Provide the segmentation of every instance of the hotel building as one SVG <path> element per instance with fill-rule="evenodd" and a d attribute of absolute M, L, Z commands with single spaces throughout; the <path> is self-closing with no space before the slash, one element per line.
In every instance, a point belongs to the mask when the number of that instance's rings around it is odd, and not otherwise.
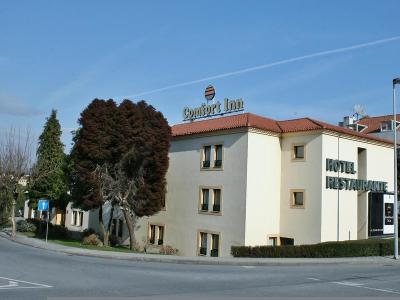
<path fill-rule="evenodd" d="M 167 178 L 167 191 L 165 208 L 154 216 L 139 219 L 135 233 L 137 241 L 149 251 L 156 251 L 167 244 L 178 250 L 180 255 L 230 256 L 231 246 L 243 245 L 250 246 L 262 245 L 309 244 L 331 241 L 365 239 L 371 236 L 392 233 L 393 226 L 386 226 L 394 219 L 389 215 L 394 203 L 383 199 L 383 194 L 393 190 L 393 146 L 389 140 L 363 133 L 353 129 L 336 126 L 308 118 L 279 121 L 248 113 L 234 115 L 184 123 L 172 126 L 172 138 L 169 156 L 170 162 Z M 86 212 L 73 208 L 70 202 L 65 213 L 65 225 L 70 231 L 78 233 L 87 228 L 92 228 L 99 232 L 98 221 L 98 209 Z M 112 234 L 118 237 L 122 243 L 127 243 L 129 236 L 120 210 L 115 210 L 112 222 Z M 102 213 L 107 214 L 109 210 L 105 207 Z"/>
<path fill-rule="evenodd" d="M 173 138 L 170 151 L 170 164 L 167 176 L 166 208 L 154 216 L 142 218 L 136 234 L 140 243 L 170 245 L 178 250 L 181 255 L 229 256 L 232 245 L 249 245 L 310 244 L 331 241 L 365 239 L 374 234 L 370 219 L 377 213 L 371 203 L 378 196 L 393 190 L 393 145 L 387 140 L 308 118 L 283 121 L 277 121 L 249 113 L 234 115 L 180 124 L 172 127 Z M 377 218 L 383 218 L 381 209 Z"/>

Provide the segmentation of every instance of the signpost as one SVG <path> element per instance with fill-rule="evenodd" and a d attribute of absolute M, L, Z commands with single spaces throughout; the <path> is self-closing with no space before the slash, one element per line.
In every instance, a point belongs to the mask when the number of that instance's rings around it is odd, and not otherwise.
<path fill-rule="evenodd" d="M 47 218 L 46 231 L 46 242 L 47 244 L 48 235 L 48 231 L 49 213 L 49 200 L 45 199 L 39 199 L 38 204 L 38 210 L 44 212 L 42 211 L 46 211 L 47 213 L 46 220 Z"/>

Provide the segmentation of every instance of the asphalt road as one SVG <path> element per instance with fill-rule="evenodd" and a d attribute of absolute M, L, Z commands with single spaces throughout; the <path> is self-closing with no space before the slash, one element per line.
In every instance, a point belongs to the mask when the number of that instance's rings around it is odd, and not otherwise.
<path fill-rule="evenodd" d="M 214 266 L 142 262 L 75 256 L 38 249 L 14 243 L 0 237 L 0 299 L 46 299 L 52 297 L 143 297 L 151 299 L 227 299 L 232 296 L 243 297 L 272 297 L 285 296 L 308 297 L 312 296 L 329 297 L 344 297 L 348 296 L 359 297 L 396 297 L 400 299 L 400 264 L 389 261 L 385 264 L 357 265 L 352 264 L 255 267 L 243 266 Z"/>

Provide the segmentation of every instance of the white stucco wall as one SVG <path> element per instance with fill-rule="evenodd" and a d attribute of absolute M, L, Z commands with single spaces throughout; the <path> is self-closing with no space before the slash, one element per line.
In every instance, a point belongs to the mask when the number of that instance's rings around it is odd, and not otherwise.
<path fill-rule="evenodd" d="M 326 189 L 325 176 L 337 176 L 337 173 L 331 172 L 325 170 L 325 162 L 326 158 L 338 159 L 353 162 L 355 163 L 357 173 L 353 174 L 339 173 L 340 177 L 359 179 L 382 181 L 388 182 L 388 191 L 393 191 L 393 175 L 392 168 L 394 159 L 393 156 L 393 149 L 386 145 L 382 144 L 374 144 L 370 142 L 364 142 L 344 136 L 331 135 L 323 134 L 323 154 L 322 158 L 323 170 L 322 209 L 321 216 L 322 220 L 321 229 L 321 241 L 327 241 L 344 240 L 362 238 L 366 238 L 368 225 L 367 221 L 368 215 L 367 211 L 368 203 L 367 192 L 362 192 L 343 190 Z M 365 170 L 359 175 L 357 171 L 363 168 L 358 165 L 358 148 L 365 149 L 366 162 Z"/>
<path fill-rule="evenodd" d="M 321 172 L 322 164 L 321 160 L 322 152 L 322 138 L 320 134 L 305 133 L 299 134 L 285 135 L 282 139 L 282 156 L 281 154 L 282 165 L 281 182 L 280 237 L 293 238 L 295 244 L 317 243 L 320 241 L 321 229 L 321 189 L 322 183 Z M 305 194 L 304 203 L 304 208 L 291 207 L 291 190 L 304 190 Z M 296 161 L 292 160 L 292 148 L 294 144 L 305 144 L 305 161 Z"/>
<path fill-rule="evenodd" d="M 245 245 L 245 214 L 247 159 L 247 132 L 240 132 L 199 137 L 190 137 L 172 140 L 170 152 L 170 164 L 167 177 L 166 211 L 161 211 L 156 216 L 142 218 L 138 224 L 138 229 L 136 233 L 138 241 L 142 243 L 147 240 L 149 223 L 156 224 L 165 224 L 165 232 L 164 245 L 170 245 L 178 249 L 181 255 L 194 256 L 198 254 L 198 231 L 207 231 L 220 233 L 220 256 L 229 256 L 231 245 Z M 214 187 L 222 187 L 222 194 L 221 215 L 217 215 L 198 213 L 200 186 Z M 223 144 L 223 170 L 200 170 L 202 146 L 206 144 Z"/>
<path fill-rule="evenodd" d="M 246 208 L 245 245 L 264 245 L 268 244 L 268 236 L 279 236 L 280 226 L 280 203 L 281 191 L 280 187 L 281 183 L 281 148 L 279 136 L 274 136 L 259 132 L 248 132 L 248 139 L 247 175 Z"/>

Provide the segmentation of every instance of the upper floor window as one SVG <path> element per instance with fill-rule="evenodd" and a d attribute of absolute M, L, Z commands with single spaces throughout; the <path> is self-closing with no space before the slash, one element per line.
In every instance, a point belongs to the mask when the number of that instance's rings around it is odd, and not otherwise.
<path fill-rule="evenodd" d="M 203 153 L 202 168 L 210 168 L 211 150 L 211 146 L 208 145 L 203 147 Z"/>
<path fill-rule="evenodd" d="M 291 193 L 291 206 L 293 207 L 297 207 L 304 208 L 305 193 L 304 190 L 292 190 Z"/>
<path fill-rule="evenodd" d="M 209 205 L 209 189 L 202 189 L 201 196 L 200 210 L 203 211 L 208 211 Z"/>
<path fill-rule="evenodd" d="M 217 168 L 221 168 L 222 166 L 222 145 L 215 145 L 215 156 L 214 167 Z"/>
<path fill-rule="evenodd" d="M 296 160 L 301 161 L 305 160 L 305 145 L 303 144 L 299 144 L 297 145 L 293 145 L 292 150 L 292 160 Z"/>
<path fill-rule="evenodd" d="M 213 189 L 213 212 L 220 212 L 221 210 L 221 189 Z"/>
<path fill-rule="evenodd" d="M 199 210 L 200 212 L 219 213 L 221 212 L 221 189 L 219 188 L 214 188 L 204 187 L 206 188 L 201 188 L 200 199 L 200 205 Z"/>
<path fill-rule="evenodd" d="M 221 169 L 222 171 L 223 161 L 223 145 L 221 144 L 216 144 L 214 145 L 205 145 L 202 147 L 201 156 L 201 168 L 204 169 Z"/>

